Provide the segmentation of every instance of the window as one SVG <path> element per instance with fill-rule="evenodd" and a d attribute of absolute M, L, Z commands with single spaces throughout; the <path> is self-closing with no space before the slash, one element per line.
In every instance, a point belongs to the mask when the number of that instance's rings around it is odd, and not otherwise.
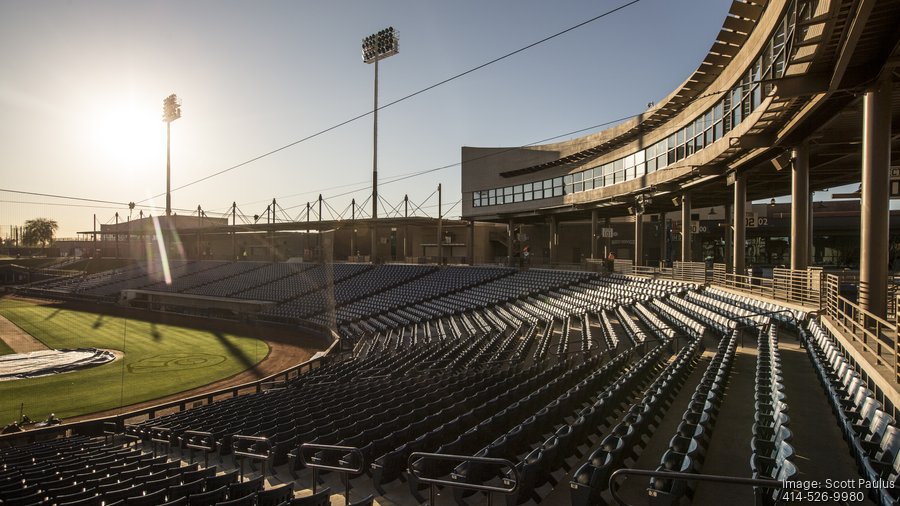
<path fill-rule="evenodd" d="M 552 196 L 562 196 L 564 193 L 564 186 L 562 177 L 558 177 L 553 179 L 553 191 Z M 547 196 L 545 192 L 545 197 Z"/>
<path fill-rule="evenodd" d="M 472 192 L 472 207 L 480 207 L 541 199 L 564 195 L 568 193 L 581 192 L 616 184 L 660 170 L 685 158 L 721 139 L 756 110 L 772 88 L 771 83 L 760 84 L 759 80 L 783 76 L 786 58 L 786 34 L 792 30 L 788 17 L 784 17 L 766 45 L 765 49 L 741 77 L 740 81 L 711 107 L 669 136 L 647 147 L 610 162 L 564 176 L 506 187 L 476 191 Z"/>
<path fill-rule="evenodd" d="M 640 150 L 634 154 L 634 164 L 637 165 L 643 163 L 645 160 L 645 152 L 644 150 Z"/>

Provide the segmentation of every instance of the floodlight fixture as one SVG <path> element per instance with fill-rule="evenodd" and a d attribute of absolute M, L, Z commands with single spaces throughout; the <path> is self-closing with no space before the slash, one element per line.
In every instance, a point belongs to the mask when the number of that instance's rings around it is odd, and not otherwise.
<path fill-rule="evenodd" d="M 391 56 L 397 54 L 399 50 L 399 40 L 396 30 L 391 26 L 376 33 L 364 38 L 362 42 L 362 58 L 365 63 L 373 63 Z"/>
<path fill-rule="evenodd" d="M 166 216 L 171 216 L 171 167 L 170 158 L 171 122 L 181 118 L 181 103 L 175 94 L 171 94 L 164 99 L 162 120 L 166 123 L 167 127 L 166 164 Z"/>
<path fill-rule="evenodd" d="M 372 212 L 371 217 L 373 221 L 371 228 L 371 259 L 374 264 L 377 259 L 377 230 L 376 221 L 378 217 L 378 186 L 377 163 L 378 127 L 378 61 L 397 54 L 399 50 L 399 41 L 396 30 L 391 26 L 363 39 L 362 44 L 362 58 L 365 63 L 374 63 L 374 95 L 373 118 L 373 173 L 372 196 Z"/>

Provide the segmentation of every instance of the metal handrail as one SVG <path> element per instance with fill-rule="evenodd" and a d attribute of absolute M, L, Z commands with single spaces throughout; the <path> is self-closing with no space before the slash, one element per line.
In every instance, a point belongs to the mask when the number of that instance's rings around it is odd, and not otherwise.
<path fill-rule="evenodd" d="M 194 454 L 194 450 L 200 450 L 204 451 L 205 461 L 204 467 L 209 467 L 208 463 L 209 453 L 216 451 L 218 445 L 213 434 L 209 432 L 190 430 L 183 432 L 184 446 L 191 450 L 191 463 L 193 463 Z M 199 438 L 201 442 L 197 443 L 191 442 L 192 437 Z M 207 441 L 208 443 L 204 445 L 201 441 Z"/>
<path fill-rule="evenodd" d="M 897 322 L 892 323 L 871 313 L 855 303 L 840 295 L 840 286 L 850 278 L 859 282 L 856 275 L 841 274 L 826 274 L 826 303 L 827 313 L 831 318 L 834 324 L 840 328 L 850 340 L 860 344 L 865 351 L 874 355 L 874 364 L 892 367 L 894 376 L 894 381 L 900 383 L 900 361 L 898 357 L 900 353 L 900 343 L 895 341 L 893 345 L 882 338 L 884 331 L 892 331 L 896 334 L 898 329 Z"/>
<path fill-rule="evenodd" d="M 436 486 L 440 485 L 450 488 L 457 488 L 485 492 L 487 496 L 487 505 L 492 506 L 492 492 L 499 492 L 505 495 L 510 495 L 518 490 L 520 477 L 515 465 L 510 461 L 506 459 L 421 452 L 414 452 L 408 457 L 408 472 L 420 482 L 430 486 L 430 505 L 436 504 Z M 512 471 L 513 479 L 504 478 L 503 482 L 508 487 L 501 487 L 490 485 L 470 483 L 434 478 L 423 477 L 412 464 L 419 459 L 429 459 L 456 462 L 470 462 L 495 465 L 508 467 Z"/>
<path fill-rule="evenodd" d="M 312 483 L 312 488 L 314 495 L 317 491 L 318 479 L 318 473 L 319 469 L 340 472 L 342 476 L 345 486 L 345 491 L 344 495 L 346 504 L 350 505 L 350 489 L 349 474 L 358 475 L 363 473 L 366 469 L 365 456 L 360 449 L 356 447 L 333 445 L 310 443 L 304 443 L 299 447 L 298 452 L 300 458 L 304 465 L 313 470 Z M 349 467 L 328 465 L 316 462 L 313 459 L 307 460 L 304 450 L 317 450 L 325 452 L 342 452 L 344 455 L 349 454 L 354 455 L 359 463 L 359 467 Z"/>
<path fill-rule="evenodd" d="M 272 454 L 272 450 L 273 446 L 269 438 L 261 436 L 254 436 L 234 435 L 232 438 L 232 450 L 235 458 L 241 457 L 240 474 L 242 480 L 244 476 L 244 458 L 248 458 L 252 460 L 258 460 L 262 462 L 261 476 L 266 476 L 266 464 Z M 240 450 L 240 442 L 264 443 L 267 447 L 266 453 L 255 453 L 248 451 Z"/>
<path fill-rule="evenodd" d="M 168 454 L 171 443 L 171 428 L 155 426 L 150 428 L 150 440 L 153 444 L 153 453 L 155 458 L 157 446 L 160 443 L 166 450 L 166 454 Z M 165 439 L 161 438 L 165 434 Z"/>
<path fill-rule="evenodd" d="M 725 483 L 740 485 L 747 485 L 781 489 L 785 485 L 782 481 L 767 479 L 758 479 L 702 474 L 684 473 L 680 472 L 622 468 L 617 470 L 612 473 L 609 479 L 609 489 L 613 498 L 619 506 L 631 506 L 619 496 L 614 483 L 620 476 L 630 475 L 650 477 L 659 477 L 695 481 L 701 481 Z"/>

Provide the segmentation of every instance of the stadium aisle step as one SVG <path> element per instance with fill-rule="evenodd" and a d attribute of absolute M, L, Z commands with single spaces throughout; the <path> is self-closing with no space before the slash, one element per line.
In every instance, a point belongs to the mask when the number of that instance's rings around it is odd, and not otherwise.
<path fill-rule="evenodd" d="M 676 431 L 685 409 L 688 405 L 695 390 L 716 351 L 716 343 L 711 339 L 706 339 L 704 343 L 705 349 L 699 361 L 687 377 L 684 384 L 674 398 L 670 406 L 637 461 L 630 468 L 652 470 L 658 466 L 662 455 L 668 449 L 671 437 Z M 619 494 L 628 504 L 647 504 L 647 491 L 649 480 L 644 477 L 629 477 L 620 480 Z"/>
<path fill-rule="evenodd" d="M 792 421 L 794 457 L 798 470 L 798 480 L 812 480 L 823 481 L 827 479 L 838 480 L 850 479 L 855 481 L 861 478 L 849 447 L 846 443 L 823 389 L 817 378 L 805 349 L 800 348 L 796 334 L 779 329 L 779 352 L 781 356 L 786 398 L 789 406 L 788 414 Z M 867 498 L 865 504 L 874 504 Z"/>
<path fill-rule="evenodd" d="M 704 461 L 700 473 L 750 478 L 750 468 L 752 425 L 754 418 L 754 396 L 756 363 L 757 357 L 756 340 L 752 329 L 744 331 L 743 341 L 739 337 L 729 381 Z M 752 487 L 706 482 L 698 482 L 693 500 L 693 504 L 754 504 L 754 495 Z"/>

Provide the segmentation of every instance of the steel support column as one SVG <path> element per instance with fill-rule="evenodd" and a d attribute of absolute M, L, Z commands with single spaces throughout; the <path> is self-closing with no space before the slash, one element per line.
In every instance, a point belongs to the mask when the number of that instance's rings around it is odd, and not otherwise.
<path fill-rule="evenodd" d="M 550 264 L 552 265 L 557 263 L 558 247 L 558 218 L 555 216 L 550 216 L 550 238 L 549 242 Z"/>
<path fill-rule="evenodd" d="M 512 267 L 513 263 L 513 258 L 514 252 L 513 248 L 514 228 L 514 224 L 513 220 L 509 220 L 508 224 L 507 233 L 507 265 Z"/>
<path fill-rule="evenodd" d="M 643 214 L 637 211 L 634 216 L 635 229 L 634 230 L 634 265 L 639 266 L 643 265 Z"/>
<path fill-rule="evenodd" d="M 659 242 L 660 252 L 659 257 L 660 267 L 665 267 L 668 259 L 667 254 L 667 231 L 665 213 L 659 213 L 658 218 L 658 222 L 659 226 L 658 230 L 659 234 Z"/>
<path fill-rule="evenodd" d="M 889 190 L 891 135 L 891 97 L 892 89 L 890 72 L 885 72 L 873 87 L 864 95 L 864 106 L 862 164 L 861 224 L 859 302 L 862 308 L 882 318 L 886 317 L 886 298 L 888 267 L 889 223 Z"/>
<path fill-rule="evenodd" d="M 468 227 L 469 237 L 467 248 L 468 261 L 469 265 L 475 265 L 475 221 L 471 220 Z"/>
<path fill-rule="evenodd" d="M 598 222 L 598 212 L 596 209 L 591 211 L 591 248 L 590 259 L 598 259 L 597 252 Z"/>
<path fill-rule="evenodd" d="M 681 217 L 682 225 L 681 233 L 682 237 L 681 246 L 681 258 L 682 262 L 688 262 L 692 261 L 691 236 L 691 192 L 686 192 L 682 195 L 681 202 L 682 206 L 681 211 Z"/>
<path fill-rule="evenodd" d="M 810 210 L 809 187 L 809 143 L 805 140 L 793 149 L 792 176 L 791 215 L 791 236 L 790 240 L 791 256 L 791 270 L 804 270 L 808 267 L 810 237 L 809 232 L 809 214 Z"/>
<path fill-rule="evenodd" d="M 724 225 L 724 249 L 723 254 L 726 267 L 726 272 L 733 273 L 733 269 L 732 248 L 733 241 L 731 221 L 732 212 L 732 208 L 731 204 L 726 203 L 724 207 L 725 213 L 723 227 Z"/>
<path fill-rule="evenodd" d="M 745 254 L 746 243 L 745 238 L 745 229 L 746 223 L 745 216 L 746 194 L 746 175 L 740 174 L 736 174 L 734 183 L 733 222 L 734 233 L 733 254 L 733 268 L 735 274 L 746 275 Z"/>
<path fill-rule="evenodd" d="M 607 258 L 609 254 L 612 250 L 612 236 L 604 238 L 604 248 L 603 257 Z M 612 227 L 611 218 L 607 216 L 604 219 L 604 228 L 609 229 Z"/>

